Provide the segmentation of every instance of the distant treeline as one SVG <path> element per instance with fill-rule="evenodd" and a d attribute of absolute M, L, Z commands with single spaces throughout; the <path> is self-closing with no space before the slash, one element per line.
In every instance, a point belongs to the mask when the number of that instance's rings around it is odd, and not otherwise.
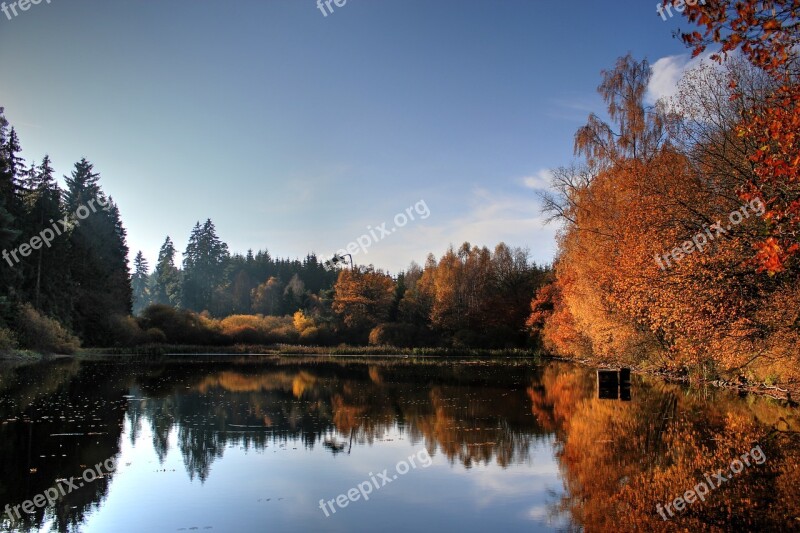
<path fill-rule="evenodd" d="M 519 347 L 532 344 L 525 325 L 532 296 L 549 279 L 549 268 L 531 264 L 526 251 L 499 244 L 493 251 L 464 244 L 456 250 L 451 247 L 438 261 L 431 254 L 423 268 L 414 263 L 395 277 L 369 266 L 327 270 L 313 253 L 301 260 L 275 259 L 266 251 L 230 254 L 227 244 L 220 239 L 211 220 L 196 224 L 190 233 L 180 266 L 175 264 L 177 248 L 167 236 L 152 272 L 141 251 L 135 257 L 132 274 L 128 267 L 126 235 L 116 203 L 104 193 L 91 163 L 82 158 L 65 179 L 66 191 L 57 184 L 49 157 L 28 164 L 20 157 L 21 149 L 15 130 L 9 126 L 0 109 L 0 250 L 4 254 L 0 272 L 0 352 L 18 348 L 67 353 L 84 346 L 114 347 L 158 343 L 208 345 L 295 343 L 328 346 L 342 343 L 469 348 Z"/>
<path fill-rule="evenodd" d="M 464 244 L 457 250 L 450 248 L 438 262 L 431 254 L 423 268 L 415 263 L 395 277 L 369 266 L 331 272 L 323 268 L 312 254 L 303 261 L 274 261 L 267 253 L 227 256 L 227 246 L 215 236 L 211 221 L 194 229 L 187 250 L 206 250 L 195 257 L 187 252 L 182 270 L 173 265 L 174 248 L 169 238 L 163 247 L 158 266 L 152 274 L 141 255 L 137 255 L 133 283 L 138 332 L 129 330 L 127 344 L 155 342 L 200 345 L 296 343 L 327 346 L 342 343 L 402 346 L 434 346 L 464 348 L 499 348 L 533 345 L 525 326 L 531 295 L 549 279 L 549 269 L 530 263 L 527 252 L 500 244 L 493 251 Z"/>
<path fill-rule="evenodd" d="M 331 289 L 337 278 L 338 272 L 326 269 L 312 253 L 303 260 L 275 259 L 266 250 L 253 253 L 251 249 L 246 255 L 229 253 L 227 244 L 221 241 L 210 219 L 203 224 L 196 224 L 191 233 L 183 257 L 183 264 L 179 268 L 175 263 L 176 247 L 168 236 L 160 250 L 156 265 L 151 274 L 149 264 L 140 251 L 134 259 L 132 281 L 134 314 L 139 314 L 149 305 L 162 304 L 197 312 L 207 311 L 212 316 L 223 317 L 235 314 L 247 314 L 284 315 L 309 306 L 309 297 L 325 289 Z"/>

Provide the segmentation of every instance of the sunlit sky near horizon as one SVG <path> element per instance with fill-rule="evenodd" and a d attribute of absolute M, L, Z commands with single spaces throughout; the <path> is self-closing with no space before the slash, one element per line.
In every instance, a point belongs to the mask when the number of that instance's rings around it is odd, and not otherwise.
<path fill-rule="evenodd" d="M 492 248 L 499 242 L 530 248 L 532 258 L 541 263 L 554 259 L 556 225 L 544 226 L 536 191 L 547 184 L 547 169 L 573 162 L 572 135 L 590 113 L 604 110 L 596 91 L 601 71 L 629 52 L 654 64 L 653 96 L 668 94 L 690 58 L 685 48 L 671 33 L 683 20 L 664 21 L 656 14 L 655 1 L 551 2 L 536 0 L 351 0 L 325 17 L 313 0 L 136 2 L 128 0 L 54 0 L 34 5 L 10 20 L 0 12 L 0 105 L 19 134 L 27 161 L 50 154 L 59 176 L 69 173 L 74 162 L 86 156 L 101 174 L 101 186 L 119 204 L 132 255 L 142 249 L 153 267 L 159 248 L 168 234 L 182 251 L 194 222 L 211 218 L 232 251 L 267 249 L 275 256 L 301 258 L 311 251 L 326 256 L 374 228 L 423 199 L 431 216 L 408 224 L 355 257 L 356 262 L 396 271 L 464 241 Z"/>

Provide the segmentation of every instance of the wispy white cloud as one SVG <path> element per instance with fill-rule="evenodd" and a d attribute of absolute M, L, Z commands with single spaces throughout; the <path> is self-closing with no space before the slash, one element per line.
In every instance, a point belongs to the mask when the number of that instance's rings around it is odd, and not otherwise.
<path fill-rule="evenodd" d="M 526 176 L 520 179 L 519 181 L 524 187 L 535 190 L 540 190 L 547 189 L 551 186 L 552 178 L 552 172 L 548 169 L 542 169 L 532 175 Z"/>
<path fill-rule="evenodd" d="M 416 195 L 383 200 L 380 204 L 361 204 L 354 198 L 349 203 L 333 201 L 335 205 L 354 206 L 339 209 L 339 214 L 326 210 L 309 213 L 310 224 L 254 225 L 247 242 L 270 242 L 272 250 L 281 250 L 280 256 L 302 257 L 311 250 L 321 257 L 327 257 L 361 238 L 369 241 L 370 229 L 381 237 L 353 255 L 356 265 L 371 265 L 395 273 L 406 268 L 412 260 L 423 265 L 429 252 L 440 258 L 450 244 L 458 248 L 464 242 L 492 249 L 499 243 L 530 249 L 530 259 L 540 264 L 549 263 L 555 258 L 557 224 L 546 224 L 536 192 L 550 186 L 550 171 L 542 169 L 527 175 L 484 180 L 494 185 L 454 190 L 433 184 L 425 190 L 417 190 Z M 430 212 L 424 220 L 419 213 L 403 227 L 395 228 L 395 214 L 403 214 L 408 207 L 423 199 Z M 241 250 L 249 247 L 244 241 L 229 243 L 232 249 Z M 390 233 L 384 236 L 376 229 L 385 222 Z M 326 194 L 333 196 L 336 190 L 326 190 Z M 318 180 L 320 190 L 327 182 Z M 329 180 L 338 179 L 338 174 Z"/>
<path fill-rule="evenodd" d="M 432 215 L 427 223 L 414 226 L 397 233 L 398 241 L 391 251 L 387 249 L 385 253 L 396 257 L 386 257 L 388 263 L 396 263 L 401 253 L 407 258 L 415 258 L 419 262 L 423 261 L 429 251 L 440 257 L 448 243 L 457 246 L 464 242 L 493 249 L 496 244 L 503 242 L 510 246 L 516 246 L 530 249 L 532 259 L 540 263 L 551 262 L 555 254 L 555 235 L 557 228 L 552 225 L 546 225 L 537 200 L 531 195 L 510 195 L 492 192 L 482 188 L 476 188 L 471 191 L 466 208 L 460 214 L 448 219 L 437 218 L 434 200 L 430 202 Z M 376 250 L 376 256 L 385 254 Z"/>
<path fill-rule="evenodd" d="M 423 265 L 428 254 L 432 253 L 438 258 L 445 252 L 449 243 L 456 247 L 464 242 L 493 249 L 498 243 L 503 242 L 510 246 L 528 248 L 531 253 L 531 259 L 541 264 L 552 262 L 556 249 L 555 239 L 556 225 L 546 225 L 540 211 L 540 205 L 534 194 L 497 193 L 483 188 L 475 188 L 464 192 L 460 200 L 450 194 L 445 198 L 438 195 L 426 195 L 426 202 L 431 214 L 424 221 L 420 217 L 368 247 L 365 253 L 360 252 L 354 256 L 355 264 L 373 264 L 377 267 L 387 269 L 394 273 L 408 266 L 412 260 Z M 380 222 L 380 218 L 349 220 L 346 225 L 326 228 L 327 246 L 320 242 L 316 249 L 320 254 L 330 253 L 365 234 L 367 223 L 374 227 Z M 312 239 L 306 235 L 296 237 L 300 242 L 321 241 L 321 234 Z M 389 228 L 393 227 L 393 216 L 384 216 Z"/>
<path fill-rule="evenodd" d="M 663 57 L 659 59 L 651 66 L 652 74 L 645 99 L 650 103 L 654 103 L 661 98 L 667 98 L 675 96 L 678 90 L 678 85 L 683 76 L 690 70 L 699 66 L 710 60 L 711 52 L 706 52 L 694 58 L 692 58 L 690 53 Z"/>
<path fill-rule="evenodd" d="M 597 103 L 597 98 L 595 97 L 590 99 L 576 96 L 570 99 L 553 99 L 552 102 L 557 106 L 577 111 L 589 113 L 596 111 Z"/>
<path fill-rule="evenodd" d="M 598 95 L 587 96 L 575 94 L 571 95 L 566 98 L 555 98 L 550 100 L 551 104 L 545 112 L 548 117 L 578 123 L 585 123 L 589 114 L 596 113 L 604 107 L 601 100 Z"/>

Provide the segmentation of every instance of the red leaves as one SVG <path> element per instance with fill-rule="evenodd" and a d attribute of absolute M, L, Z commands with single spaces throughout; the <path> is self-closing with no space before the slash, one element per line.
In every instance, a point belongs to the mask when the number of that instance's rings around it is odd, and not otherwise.
<path fill-rule="evenodd" d="M 764 242 L 754 244 L 757 250 L 756 261 L 759 265 L 758 272 L 765 272 L 771 276 L 777 274 L 786 270 L 786 264 L 788 259 L 794 254 L 800 251 L 800 245 L 796 244 L 792 245 L 785 249 L 777 239 L 769 237 Z"/>
<path fill-rule="evenodd" d="M 729 0 L 723 0 L 705 5 L 687 6 L 684 14 L 688 20 L 703 28 L 705 32 L 694 31 L 681 35 L 695 56 L 712 44 L 720 44 L 720 54 L 712 57 L 721 62 L 728 53 L 739 49 L 751 63 L 767 72 L 776 84 L 776 89 L 744 118 L 738 129 L 739 136 L 748 144 L 759 147 L 749 157 L 757 177 L 746 189 L 759 191 L 770 198 L 770 210 L 766 218 L 770 221 L 769 236 L 758 245 L 757 261 L 760 271 L 773 275 L 785 270 L 790 262 L 800 256 L 797 243 L 800 232 L 800 219 L 797 215 L 797 203 L 800 198 L 800 147 L 800 89 L 797 84 L 796 69 L 800 47 L 800 0 L 740 0 L 734 3 Z M 741 98 L 741 94 L 734 93 L 733 99 Z"/>
<path fill-rule="evenodd" d="M 770 210 L 765 218 L 770 221 L 770 237 L 760 244 L 756 258 L 760 271 L 773 275 L 785 271 L 790 260 L 800 254 L 797 243 L 800 232 L 800 220 L 797 210 L 800 200 L 800 148 L 796 145 L 800 137 L 800 88 L 795 85 L 783 84 L 749 118 L 748 122 L 740 126 L 740 134 L 760 147 L 749 157 L 758 179 L 750 184 L 750 189 L 762 191 L 770 197 Z"/>

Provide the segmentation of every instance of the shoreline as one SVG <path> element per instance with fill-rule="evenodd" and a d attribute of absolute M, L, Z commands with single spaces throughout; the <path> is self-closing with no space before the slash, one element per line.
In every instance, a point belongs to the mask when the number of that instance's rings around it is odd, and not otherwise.
<path fill-rule="evenodd" d="M 631 369 L 632 374 L 659 378 L 666 382 L 687 384 L 695 388 L 702 386 L 710 386 L 722 390 L 733 391 L 767 397 L 780 401 L 784 401 L 794 405 L 800 405 L 795 399 L 800 399 L 800 384 L 785 384 L 770 386 L 763 383 L 742 382 L 730 381 L 720 377 L 716 379 L 703 379 L 693 378 L 684 371 L 670 371 L 665 369 L 645 368 L 628 365 L 617 365 L 605 362 L 600 362 L 583 359 L 572 359 L 560 356 L 549 356 L 551 360 L 568 362 L 595 369 L 606 369 L 626 367 Z"/>
<path fill-rule="evenodd" d="M 542 361 L 556 361 L 570 363 L 597 370 L 610 368 L 629 367 L 634 374 L 658 378 L 667 382 L 687 384 L 693 387 L 710 386 L 718 389 L 763 396 L 797 405 L 796 399 L 800 398 L 800 384 L 786 384 L 768 385 L 760 383 L 729 381 L 720 376 L 716 379 L 699 379 L 688 374 L 688 369 L 683 371 L 620 365 L 604 362 L 550 355 L 538 350 L 518 348 L 494 349 L 480 349 L 432 348 L 428 347 L 404 348 L 381 346 L 374 347 L 343 345 L 332 347 L 289 345 L 285 344 L 265 345 L 202 346 L 186 345 L 163 345 L 159 344 L 134 347 L 84 348 L 73 354 L 48 354 L 24 350 L 0 353 L 0 362 L 29 364 L 66 358 L 152 356 L 220 356 L 335 357 L 410 358 L 426 357 L 443 359 L 472 358 L 527 358 Z"/>
<path fill-rule="evenodd" d="M 89 348 L 78 350 L 76 356 L 141 355 L 168 356 L 191 355 L 281 356 L 358 356 L 391 357 L 523 357 L 541 359 L 547 356 L 538 350 L 518 348 L 490 349 L 464 348 L 434 348 L 428 347 L 406 348 L 387 346 L 362 346 L 342 345 L 330 347 L 282 344 L 264 345 L 239 345 L 228 346 L 159 345 L 148 345 L 126 348 Z"/>

